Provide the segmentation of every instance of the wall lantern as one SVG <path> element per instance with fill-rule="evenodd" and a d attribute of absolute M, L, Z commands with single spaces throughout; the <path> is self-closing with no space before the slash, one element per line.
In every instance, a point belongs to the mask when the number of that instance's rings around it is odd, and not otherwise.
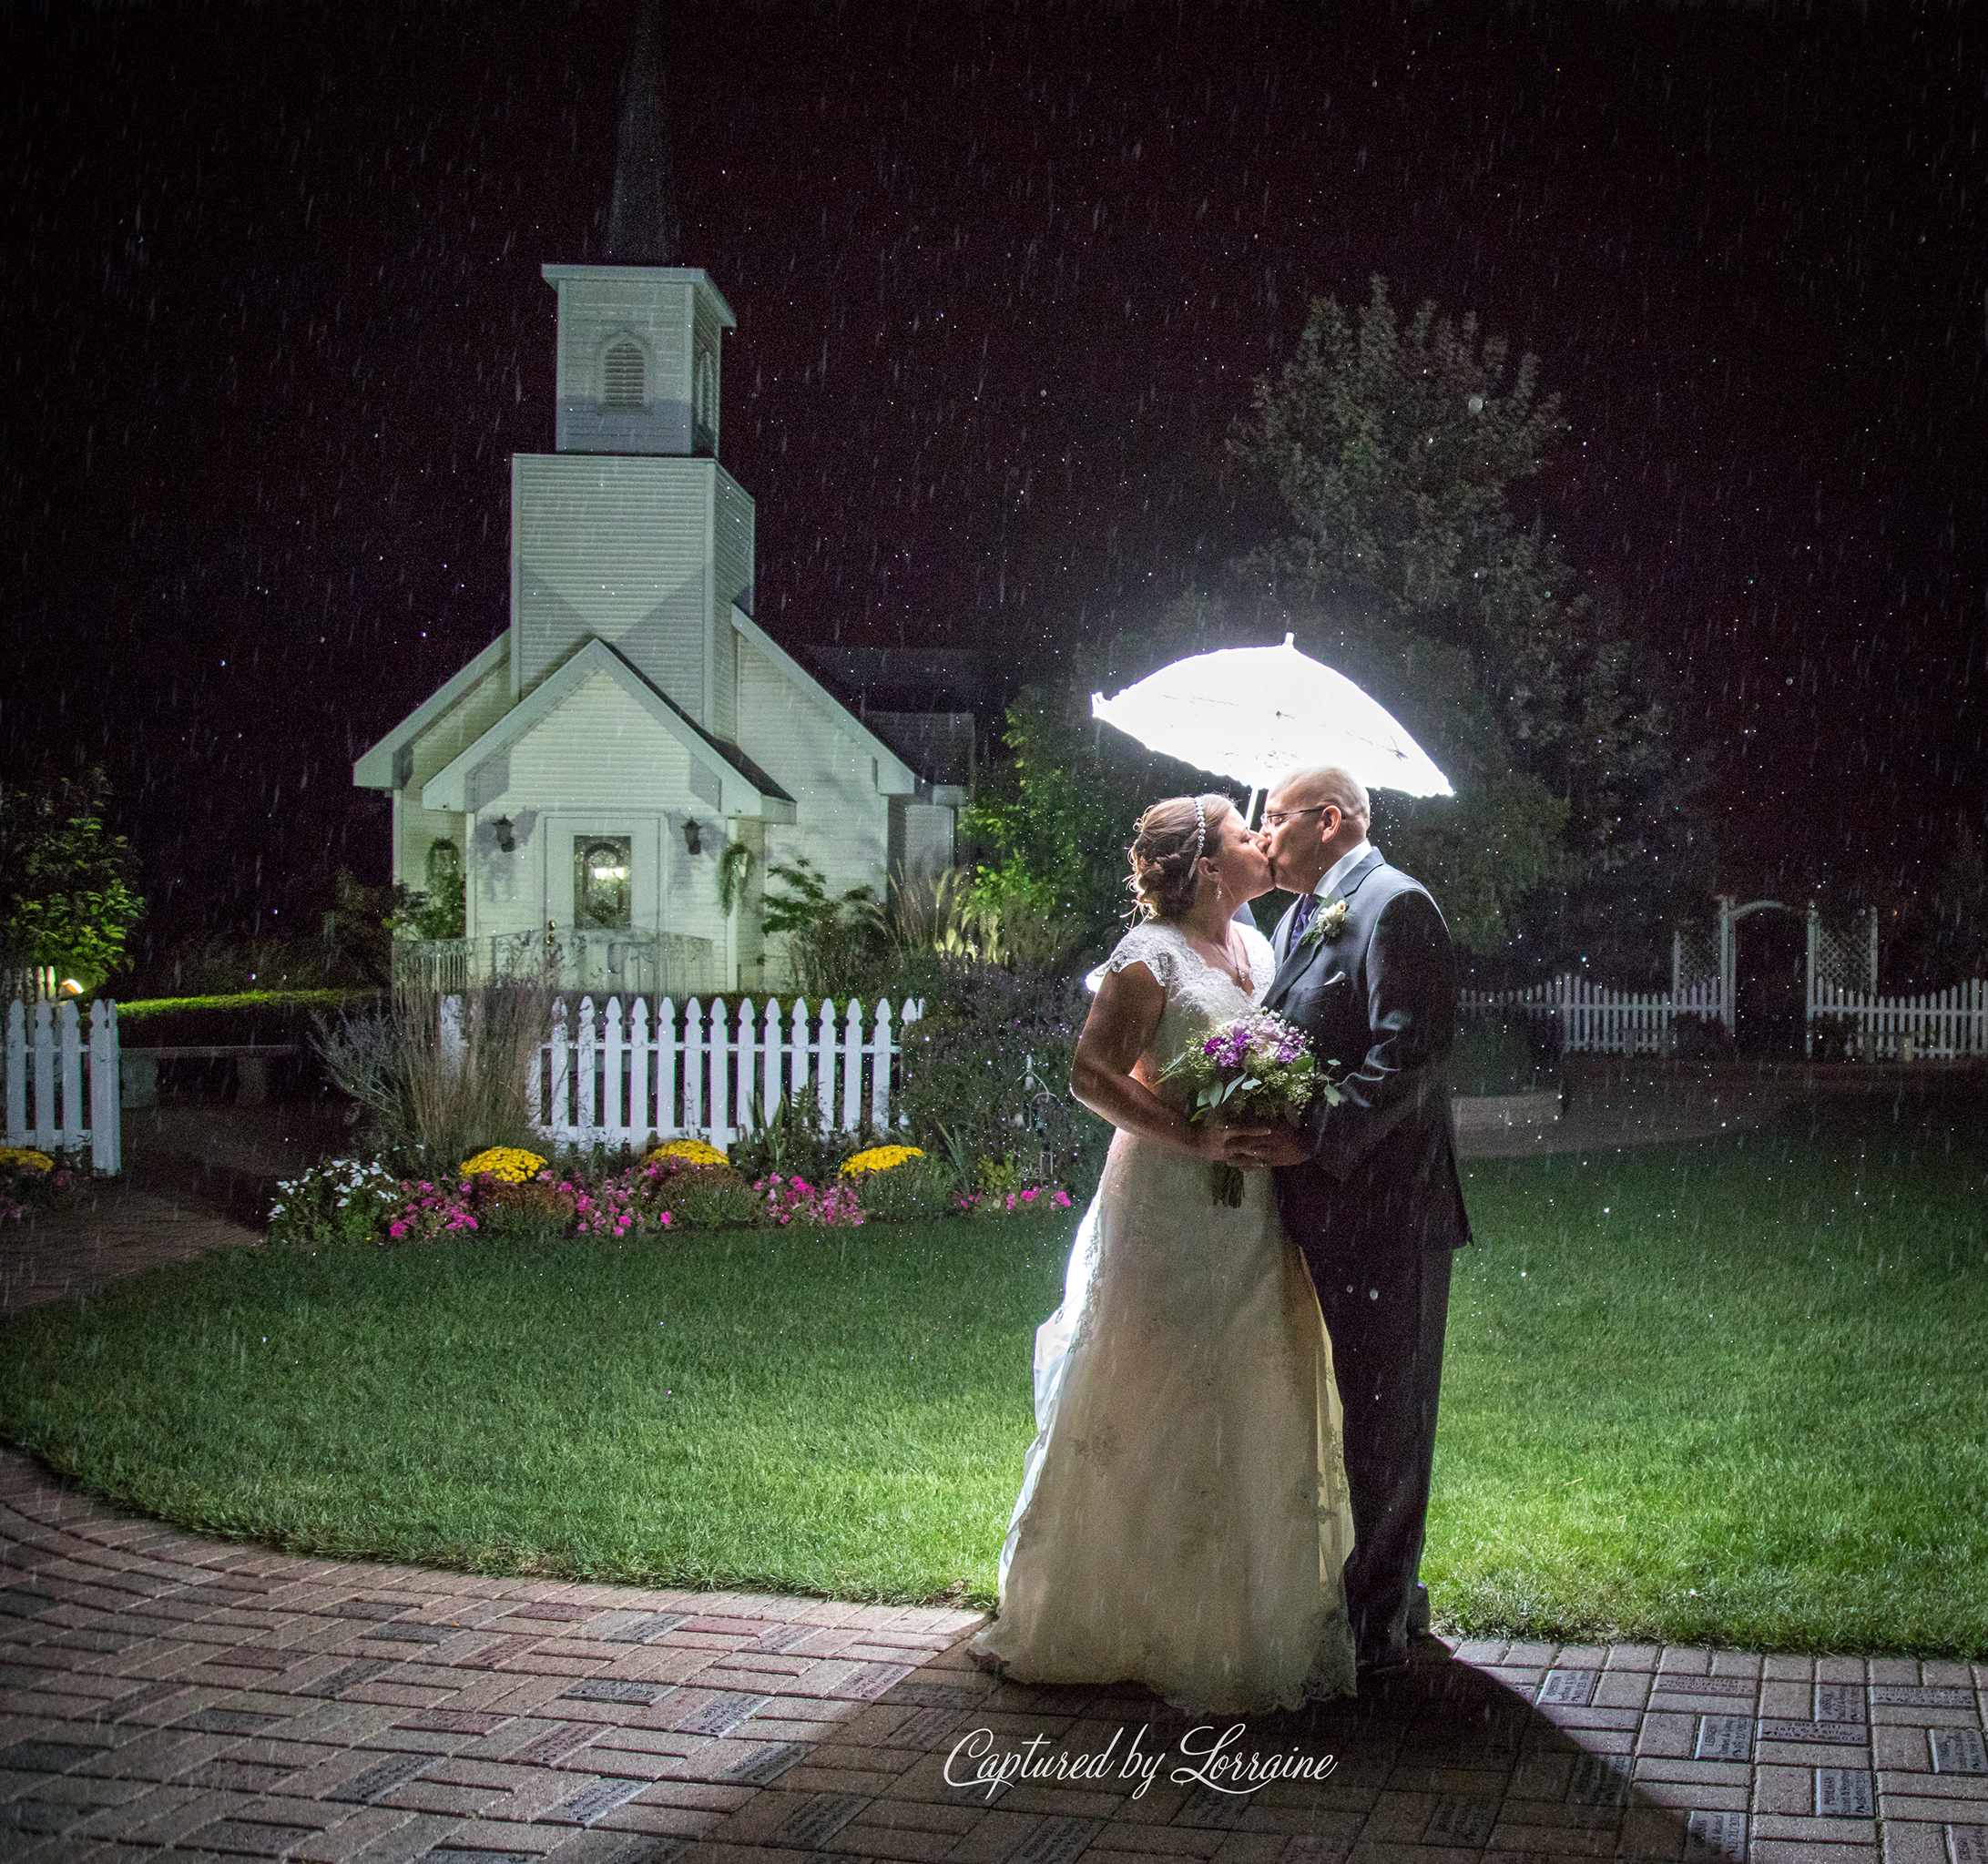
<path fill-rule="evenodd" d="M 686 819 L 682 830 L 687 851 L 691 856 L 701 853 L 701 825 L 696 819 Z"/>
<path fill-rule="evenodd" d="M 514 822 L 506 816 L 496 819 L 493 825 L 494 831 L 497 850 L 505 853 L 512 853 L 515 848 L 514 832 Z"/>

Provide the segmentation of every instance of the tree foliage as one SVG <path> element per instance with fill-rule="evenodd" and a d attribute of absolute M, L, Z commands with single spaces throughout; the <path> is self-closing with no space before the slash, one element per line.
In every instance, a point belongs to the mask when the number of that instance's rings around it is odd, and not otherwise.
<path fill-rule="evenodd" d="M 92 989 L 122 963 L 129 936 L 146 906 L 133 885 L 137 865 L 124 836 L 114 833 L 103 819 L 110 790 L 103 770 L 94 768 L 80 779 L 55 778 L 36 787 L 0 789 L 0 958 L 11 965 L 58 965 Z"/>
<path fill-rule="evenodd" d="M 1625 617 L 1585 590 L 1541 516 L 1522 524 L 1512 494 L 1547 467 L 1568 430 L 1556 395 L 1540 393 L 1538 359 L 1527 353 L 1512 366 L 1506 343 L 1425 303 L 1404 325 L 1377 277 L 1368 301 L 1351 317 L 1330 297 L 1314 300 L 1293 360 L 1256 384 L 1253 418 L 1236 440 L 1237 454 L 1280 492 L 1293 528 L 1242 566 L 1258 586 L 1323 620 L 1355 616 L 1360 635 L 1350 656 L 1378 677 L 1370 689 L 1400 715 L 1453 777 L 1459 801 L 1409 805 L 1385 798 L 1396 857 L 1425 871 L 1467 944 L 1484 952 L 1524 932 L 1540 956 L 1561 958 L 1652 942 L 1673 902 L 1703 885 L 1686 808 L 1697 778 L 1669 744 L 1670 723 L 1637 677 Z"/>
<path fill-rule="evenodd" d="M 1008 923 L 1030 919 L 1049 933 L 1045 942 L 1062 950 L 1096 945 L 1118 929 L 1129 906 L 1127 851 L 1142 810 L 1165 796 L 1222 786 L 1182 763 L 1148 754 L 1124 735 L 1090 719 L 1080 688 L 1025 690 L 1007 710 L 1002 733 L 1006 757 L 983 778 L 962 825 L 976 851 L 974 887 L 974 904 Z"/>

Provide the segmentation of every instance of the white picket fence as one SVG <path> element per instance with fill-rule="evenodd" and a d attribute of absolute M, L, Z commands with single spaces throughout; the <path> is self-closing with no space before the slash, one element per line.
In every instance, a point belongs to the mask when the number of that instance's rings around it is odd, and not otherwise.
<path fill-rule="evenodd" d="M 1852 1025 L 1851 1048 L 1865 1060 L 1945 1060 L 1988 1054 L 1988 980 L 1973 979 L 1941 993 L 1889 998 L 1823 986 L 1817 989 L 1814 1014 L 1840 1020 Z"/>
<path fill-rule="evenodd" d="M 121 1129 L 117 1004 L 99 1000 L 92 1004 L 87 1043 L 75 1001 L 36 1003 L 30 1013 L 19 1000 L 7 1008 L 5 1065 L 5 1144 L 76 1154 L 88 1146 L 94 1171 L 113 1175 L 121 1169 Z"/>
<path fill-rule="evenodd" d="M 1713 978 L 1677 993 L 1612 992 L 1578 977 L 1565 976 L 1522 991 L 1461 993 L 1458 1005 L 1463 1015 L 1515 1012 L 1559 1017 L 1562 1052 L 1667 1054 L 1672 1048 L 1675 1020 L 1684 1015 L 1723 1023 L 1719 987 Z M 1817 1017 L 1839 1018 L 1852 1025 L 1850 1050 L 1863 1060 L 1945 1060 L 1988 1054 L 1988 981 L 1976 979 L 1926 995 L 1885 997 L 1818 984 L 1810 1011 L 1809 1048 L 1813 1053 Z"/>
<path fill-rule="evenodd" d="M 743 1003 L 729 1015 L 721 1001 L 704 1006 L 694 997 L 680 1008 L 665 996 L 651 1013 L 645 1000 L 584 996 L 571 1011 L 564 999 L 556 1002 L 552 1031 L 532 1084 L 533 1122 L 541 1135 L 557 1143 L 636 1145 L 653 1133 L 663 1139 L 697 1135 L 723 1148 L 751 1126 L 754 1105 L 768 1115 L 785 1099 L 811 1095 L 825 1126 L 846 1132 L 890 1126 L 893 1065 L 899 1048 L 895 1032 L 923 1015 L 923 1000 L 878 1003 L 866 1029 L 863 1004 L 853 999 L 841 1008 L 824 1000 L 812 1013 L 804 1001 Z"/>
<path fill-rule="evenodd" d="M 1687 1015 L 1709 1021 L 1720 1020 L 1719 991 L 1716 979 L 1677 993 L 1630 993 L 1608 990 L 1585 979 L 1566 975 L 1521 991 L 1460 993 L 1459 1010 L 1464 1016 L 1514 1011 L 1534 1015 L 1555 1014 L 1560 1023 L 1560 1045 L 1562 1053 L 1667 1054 L 1672 1050 L 1675 1019 Z"/>

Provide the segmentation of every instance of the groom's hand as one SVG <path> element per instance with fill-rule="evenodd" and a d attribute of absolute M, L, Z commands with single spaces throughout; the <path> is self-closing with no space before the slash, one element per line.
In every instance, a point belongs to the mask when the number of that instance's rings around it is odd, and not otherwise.
<path fill-rule="evenodd" d="M 1307 1161 L 1312 1156 L 1311 1148 L 1296 1129 L 1287 1124 L 1279 1124 L 1270 1129 L 1268 1135 L 1254 1146 L 1251 1162 L 1267 1166 L 1290 1166 Z"/>
<path fill-rule="evenodd" d="M 1248 1170 L 1260 1163 L 1258 1155 L 1269 1137 L 1272 1129 L 1262 1126 L 1215 1124 L 1193 1129 L 1198 1148 L 1213 1162 Z"/>

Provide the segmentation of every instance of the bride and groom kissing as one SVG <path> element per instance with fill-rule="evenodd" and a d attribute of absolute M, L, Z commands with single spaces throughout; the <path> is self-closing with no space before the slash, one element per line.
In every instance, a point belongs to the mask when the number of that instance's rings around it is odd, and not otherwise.
<path fill-rule="evenodd" d="M 1063 1303 L 1036 1332 L 1034 1366 L 1036 1431 L 1000 1562 L 999 1614 L 974 1645 L 976 1660 L 1020 1681 L 1064 1684 L 1135 1681 L 1196 1712 L 1287 1710 L 1402 1667 L 1429 1608 L 1419 1580 L 1453 1251 L 1470 1240 L 1440 1064 L 1454 1032 L 1455 966 L 1443 921 L 1427 892 L 1370 846 L 1367 791 L 1344 769 L 1295 771 L 1271 790 L 1257 833 L 1221 795 L 1168 799 L 1145 811 L 1128 853 L 1140 919 L 1107 959 L 1073 1066 L 1072 1093 L 1118 1129 L 1069 1257 Z M 1314 1098 L 1292 1124 L 1194 1124 L 1164 1075 L 1169 1061 L 1237 1017 L 1265 1008 L 1298 1026 L 1338 1095 Z M 1275 884 L 1300 897 L 1267 942 L 1243 908 Z M 1234 1208 L 1209 1199 L 1208 1165 L 1239 1166 L 1245 1189 Z"/>

